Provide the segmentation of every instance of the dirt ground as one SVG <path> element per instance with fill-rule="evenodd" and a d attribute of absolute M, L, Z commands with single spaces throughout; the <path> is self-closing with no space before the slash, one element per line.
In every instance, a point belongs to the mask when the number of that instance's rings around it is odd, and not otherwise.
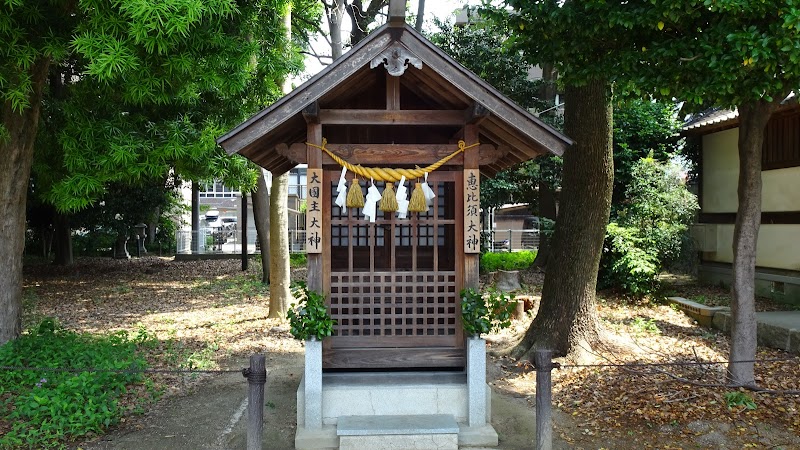
<path fill-rule="evenodd" d="M 248 365 L 248 356 L 256 351 L 267 354 L 269 374 L 265 401 L 265 449 L 292 449 L 295 426 L 295 393 L 302 369 L 302 344 L 292 339 L 285 323 L 267 318 L 268 294 L 253 281 L 260 267 L 256 264 L 242 274 L 239 261 L 205 261 L 185 263 L 156 258 L 144 258 L 128 261 L 101 259 L 80 260 L 72 267 L 26 266 L 24 322 L 28 325 L 43 317 L 56 317 L 66 327 L 82 331 L 145 330 L 162 343 L 148 358 L 156 368 L 198 367 L 213 369 L 238 369 Z M 758 406 L 753 410 L 726 403 L 726 389 L 674 381 L 675 375 L 695 381 L 719 380 L 719 365 L 707 365 L 661 373 L 598 367 L 573 367 L 554 371 L 554 448 L 599 449 L 751 448 L 800 449 L 800 396 L 747 393 Z M 161 375 L 154 378 L 165 394 L 142 414 L 131 413 L 107 434 L 74 444 L 75 449 L 244 448 L 244 416 L 242 412 L 247 383 L 239 373 L 200 375 Z M 601 294 L 597 308 L 601 323 L 620 344 L 612 350 L 594 349 L 593 363 L 689 360 L 717 361 L 726 359 L 727 337 L 703 328 L 679 312 L 653 301 L 620 305 L 617 299 Z M 500 450 L 533 448 L 535 373 L 530 367 L 502 356 L 488 357 L 488 380 L 493 390 L 493 423 L 500 437 Z M 797 359 L 758 365 L 758 383 L 775 390 L 800 389 L 800 369 Z M 500 334 L 487 336 L 491 352 L 503 349 L 528 327 L 532 314 Z M 522 283 L 535 306 L 541 287 L 541 274 L 526 274 Z M 784 359 L 788 356 L 775 350 L 759 350 L 759 359 Z M 304 270 L 296 270 L 294 276 L 301 278 Z"/>

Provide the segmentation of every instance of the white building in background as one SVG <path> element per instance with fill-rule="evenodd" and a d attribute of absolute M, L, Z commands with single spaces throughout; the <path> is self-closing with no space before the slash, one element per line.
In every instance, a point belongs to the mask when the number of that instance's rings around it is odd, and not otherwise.
<path fill-rule="evenodd" d="M 800 106 L 791 95 L 773 116 L 766 128 L 762 156 L 762 214 L 757 246 L 756 267 L 756 295 L 800 305 L 800 207 Z M 734 225 L 738 206 L 737 187 L 739 168 L 738 150 L 739 118 L 737 110 L 718 109 L 697 117 L 684 126 L 684 136 L 699 140 L 701 155 L 699 169 L 699 200 L 701 208 L 698 223 L 693 230 L 693 236 L 700 256 L 699 277 L 708 283 L 729 285 L 731 281 L 733 255 L 732 246 Z"/>
<path fill-rule="evenodd" d="M 242 253 L 242 232 L 243 216 L 241 191 L 227 188 L 223 183 L 216 181 L 201 187 L 199 194 L 200 208 L 200 229 L 197 235 L 197 253 L 204 254 L 223 253 Z M 302 164 L 290 170 L 287 203 L 289 214 L 288 230 L 290 242 L 290 252 L 304 252 L 305 216 L 304 212 L 306 185 L 306 165 Z M 186 209 L 180 217 L 177 235 L 177 254 L 192 254 L 192 244 L 193 238 L 191 223 L 192 188 L 191 183 L 184 183 L 180 191 Z M 252 204 L 252 196 L 248 196 L 247 209 L 247 237 L 248 253 L 258 252 L 256 243 L 257 235 Z M 272 174 L 264 170 L 267 186 L 271 186 Z"/>

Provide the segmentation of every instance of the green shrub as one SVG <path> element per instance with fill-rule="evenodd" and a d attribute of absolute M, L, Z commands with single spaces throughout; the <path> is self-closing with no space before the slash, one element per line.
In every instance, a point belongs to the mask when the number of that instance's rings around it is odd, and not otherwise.
<path fill-rule="evenodd" d="M 739 408 L 740 409 L 754 410 L 758 407 L 752 397 L 743 392 L 739 391 L 734 391 L 732 392 L 728 392 L 724 394 L 725 401 L 729 409 Z"/>
<path fill-rule="evenodd" d="M 607 227 L 606 244 L 604 257 L 607 262 L 608 266 L 601 266 L 601 272 L 605 282 L 625 292 L 635 295 L 642 295 L 653 291 L 656 285 L 656 279 L 659 269 L 659 263 L 657 255 L 647 251 L 643 246 L 644 240 L 638 236 L 638 229 L 622 227 L 612 222 Z"/>
<path fill-rule="evenodd" d="M 63 329 L 52 319 L 45 319 L 31 332 L 0 347 L 0 365 L 18 367 L 69 368 L 97 368 L 97 371 L 70 372 L 27 370 L 0 370 L 0 413 L 11 425 L 11 429 L 0 437 L 0 448 L 41 448 L 64 447 L 64 442 L 89 433 L 99 433 L 109 426 L 118 422 L 124 412 L 117 401 L 129 386 L 144 381 L 142 373 L 113 372 L 113 370 L 138 370 L 146 367 L 146 360 L 136 352 L 142 340 L 130 339 L 124 331 L 102 336 L 77 333 Z"/>
<path fill-rule="evenodd" d="M 290 253 L 290 267 L 294 268 L 305 267 L 307 264 L 307 255 L 304 253 Z"/>
<path fill-rule="evenodd" d="M 309 290 L 304 282 L 297 282 L 292 289 L 292 294 L 294 298 L 298 300 L 298 304 L 292 304 L 287 312 L 287 317 L 290 323 L 290 332 L 297 340 L 306 340 L 313 337 L 320 340 L 332 335 L 335 322 L 331 317 L 325 305 L 324 296 L 316 291 Z"/>
<path fill-rule="evenodd" d="M 634 295 L 642 295 L 652 292 L 656 286 L 656 277 L 667 264 L 679 258 L 688 229 L 698 207 L 696 196 L 690 192 L 682 182 L 677 169 L 674 164 L 657 161 L 650 157 L 639 160 L 632 169 L 631 183 L 626 190 L 626 201 L 617 211 L 607 228 L 598 280 L 601 288 L 613 287 Z"/>
<path fill-rule="evenodd" d="M 511 323 L 511 314 L 516 305 L 512 301 L 510 294 L 490 290 L 484 294 L 471 288 L 460 291 L 461 301 L 462 325 L 468 336 L 478 336 L 508 327 Z"/>
<path fill-rule="evenodd" d="M 482 272 L 491 272 L 499 270 L 524 270 L 531 266 L 536 256 L 536 251 L 525 251 L 515 252 L 500 252 L 496 253 L 490 252 L 482 254 L 480 261 L 480 268 Z"/>

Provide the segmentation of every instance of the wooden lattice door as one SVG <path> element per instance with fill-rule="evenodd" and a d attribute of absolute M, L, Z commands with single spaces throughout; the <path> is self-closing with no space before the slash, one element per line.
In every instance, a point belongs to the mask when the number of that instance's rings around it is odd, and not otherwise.
<path fill-rule="evenodd" d="M 329 278 L 326 283 L 329 293 L 328 299 L 331 315 L 337 322 L 333 336 L 325 342 L 322 366 L 327 369 L 380 369 L 459 368 L 465 365 L 464 340 L 460 319 L 459 291 L 463 283 L 463 214 L 459 214 L 463 206 L 462 172 L 441 170 L 431 174 L 429 182 L 437 195 L 428 213 L 409 213 L 408 219 L 398 219 L 396 213 L 381 213 L 375 223 L 370 223 L 359 209 L 348 208 L 346 213 L 334 204 L 339 171 L 325 171 L 325 181 L 331 195 L 326 209 L 330 210 L 328 256 Z M 383 183 L 376 183 L 380 190 L 384 189 Z"/>

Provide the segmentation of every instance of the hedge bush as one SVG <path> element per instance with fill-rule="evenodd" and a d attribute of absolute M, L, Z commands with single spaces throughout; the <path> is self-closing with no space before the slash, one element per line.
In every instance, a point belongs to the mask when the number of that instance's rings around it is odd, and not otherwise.
<path fill-rule="evenodd" d="M 491 252 L 485 253 L 481 256 L 480 265 L 481 271 L 485 273 L 501 270 L 523 270 L 529 268 L 535 259 L 537 252 L 525 250 L 516 252 L 499 252 L 495 253 Z"/>

